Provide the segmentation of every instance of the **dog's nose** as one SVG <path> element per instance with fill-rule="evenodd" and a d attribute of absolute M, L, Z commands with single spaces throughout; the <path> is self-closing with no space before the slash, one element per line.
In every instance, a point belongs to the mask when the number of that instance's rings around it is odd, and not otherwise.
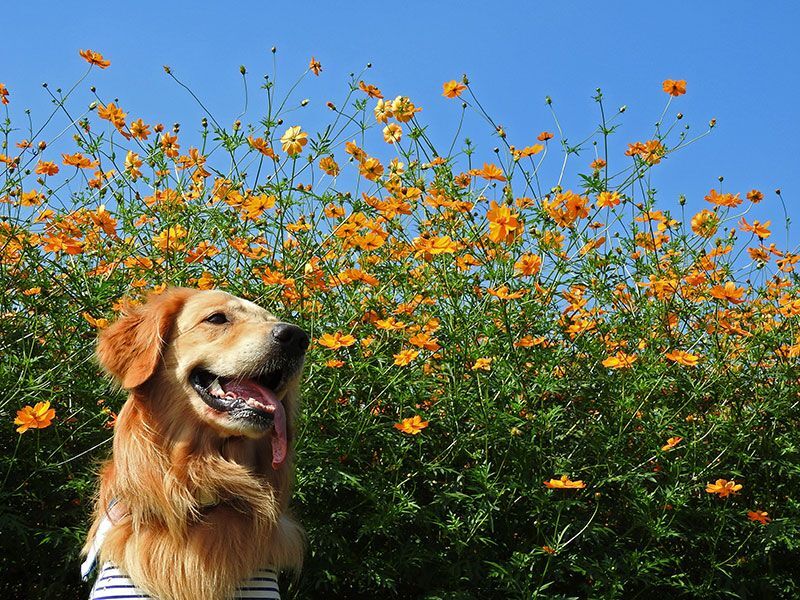
<path fill-rule="evenodd" d="M 297 326 L 285 323 L 279 323 L 272 328 L 272 335 L 280 344 L 284 349 L 300 353 L 305 352 L 309 345 L 310 340 L 308 335 L 304 330 Z"/>

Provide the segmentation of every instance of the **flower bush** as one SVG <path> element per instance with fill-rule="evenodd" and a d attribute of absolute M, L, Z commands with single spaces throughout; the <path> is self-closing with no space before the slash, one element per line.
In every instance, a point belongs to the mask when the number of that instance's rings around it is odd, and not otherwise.
<path fill-rule="evenodd" d="M 13 85 L 0 85 L 5 114 L 0 130 L 0 275 L 3 285 L 0 516 L 3 596 L 68 598 L 86 595 L 76 571 L 99 459 L 105 456 L 123 394 L 102 376 L 92 356 L 96 333 L 114 319 L 124 296 L 138 300 L 172 285 L 219 288 L 253 300 L 307 329 L 313 337 L 305 376 L 294 507 L 308 531 L 308 558 L 299 578 L 284 581 L 286 597 L 519 598 L 628 597 L 651 594 L 691 597 L 796 597 L 799 529 L 800 305 L 797 252 L 768 243 L 771 223 L 745 219 L 765 194 L 711 189 L 704 210 L 688 215 L 683 198 L 668 207 L 656 203 L 655 179 L 662 164 L 712 129 L 692 138 L 672 106 L 687 89 L 686 81 L 664 80 L 665 108 L 654 130 L 613 150 L 624 107 L 609 116 L 601 91 L 595 95 L 600 125 L 579 144 L 570 144 L 558 124 L 539 134 L 507 132 L 482 107 L 467 78 L 443 83 L 442 102 L 450 103 L 456 124 L 475 114 L 495 138 L 495 151 L 482 151 L 468 139 L 432 140 L 413 98 L 389 95 L 355 75 L 339 100 L 307 109 L 326 122 L 311 132 L 297 95 L 324 66 L 313 57 L 302 79 L 285 91 L 268 76 L 263 86 L 266 110 L 258 122 L 221 124 L 209 113 L 197 126 L 153 124 L 104 96 L 81 100 L 84 81 L 112 64 L 100 52 L 81 50 L 90 70 L 70 92 L 49 89 L 55 111 L 37 127 L 16 114 Z"/>

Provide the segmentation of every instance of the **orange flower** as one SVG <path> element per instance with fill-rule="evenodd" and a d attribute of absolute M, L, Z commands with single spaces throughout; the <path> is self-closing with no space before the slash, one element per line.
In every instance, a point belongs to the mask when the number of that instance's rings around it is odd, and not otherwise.
<path fill-rule="evenodd" d="M 714 189 L 711 189 L 708 194 L 704 198 L 705 200 L 715 205 L 733 208 L 738 207 L 742 202 L 742 201 L 738 194 L 725 193 L 721 194 Z"/>
<path fill-rule="evenodd" d="M 712 237 L 716 232 L 720 223 L 718 215 L 714 212 L 704 209 L 695 214 L 691 220 L 691 229 L 697 236 L 708 238 Z"/>
<path fill-rule="evenodd" d="M 588 198 L 568 190 L 558 194 L 551 200 L 543 200 L 542 205 L 547 214 L 560 226 L 565 227 L 569 227 L 579 219 L 587 217 L 589 213 L 589 203 Z"/>
<path fill-rule="evenodd" d="M 21 194 L 19 200 L 20 206 L 27 207 L 38 206 L 45 200 L 45 196 L 36 190 L 30 190 Z"/>
<path fill-rule="evenodd" d="M 682 364 L 680 365 L 695 367 L 698 363 L 701 357 L 681 350 L 674 350 L 674 351 L 666 353 L 665 356 L 668 360 Z"/>
<path fill-rule="evenodd" d="M 90 64 L 98 66 L 100 69 L 104 69 L 110 66 L 110 61 L 104 59 L 103 55 L 97 52 L 91 51 L 93 50 L 80 50 L 79 55 Z"/>
<path fill-rule="evenodd" d="M 14 424 L 21 426 L 15 430 L 19 433 L 23 433 L 29 429 L 41 429 L 50 426 L 55 414 L 55 410 L 50 408 L 50 401 L 36 403 L 34 407 L 27 405 L 17 411 L 17 415 Z"/>
<path fill-rule="evenodd" d="M 379 99 L 383 98 L 381 91 L 376 87 L 372 85 L 366 84 L 363 80 L 358 83 L 359 89 L 364 92 L 370 97 L 375 99 Z"/>
<path fill-rule="evenodd" d="M 348 347 L 354 344 L 356 340 L 354 336 L 347 334 L 342 334 L 340 331 L 333 334 L 323 334 L 317 341 L 319 345 L 329 349 L 338 349 L 344 347 Z"/>
<path fill-rule="evenodd" d="M 514 267 L 519 274 L 523 276 L 530 276 L 535 275 L 540 271 L 542 264 L 542 260 L 540 256 L 527 253 L 524 254 L 515 262 Z"/>
<path fill-rule="evenodd" d="M 369 180 L 374 181 L 378 179 L 384 172 L 384 167 L 377 158 L 368 158 L 359 164 L 359 170 L 362 176 Z"/>
<path fill-rule="evenodd" d="M 151 132 L 148 125 L 140 118 L 130 124 L 129 129 L 131 136 L 136 139 L 146 140 L 149 136 Z"/>
<path fill-rule="evenodd" d="M 394 364 L 398 366 L 406 366 L 416 359 L 419 354 L 419 351 L 410 349 L 405 349 L 393 355 L 394 359 Z"/>
<path fill-rule="evenodd" d="M 320 72 L 323 70 L 320 62 L 312 56 L 309 63 L 309 68 L 315 76 L 319 76 Z"/>
<path fill-rule="evenodd" d="M 763 223 L 757 220 L 754 220 L 752 225 L 750 224 L 742 217 L 739 223 L 740 228 L 744 231 L 751 232 L 761 239 L 765 239 L 771 235 L 771 231 L 768 228 L 772 221 L 767 221 Z"/>
<path fill-rule="evenodd" d="M 98 118 L 111 122 L 116 128 L 120 130 L 125 127 L 125 118 L 127 115 L 121 108 L 117 106 L 112 102 L 111 102 L 104 106 L 100 105 L 97 109 Z"/>
<path fill-rule="evenodd" d="M 637 359 L 637 356 L 619 351 L 614 355 L 609 357 L 602 361 L 602 365 L 608 368 L 617 369 L 630 368 Z"/>
<path fill-rule="evenodd" d="M 277 158 L 274 151 L 264 139 L 260 137 L 256 138 L 252 136 L 248 136 L 248 142 L 252 148 L 264 155 L 277 160 Z"/>
<path fill-rule="evenodd" d="M 8 97 L 9 93 L 5 85 L 1 83 L 0 84 L 0 104 L 6 105 L 10 103 L 9 102 Z"/>
<path fill-rule="evenodd" d="M 619 205 L 621 201 L 621 195 L 617 192 L 611 192 L 605 191 L 598 194 L 596 204 L 597 208 L 611 207 Z"/>
<path fill-rule="evenodd" d="M 546 142 L 548 140 L 552 139 L 554 136 L 554 134 L 550 132 L 544 131 L 537 136 L 537 140 L 540 141 Z"/>
<path fill-rule="evenodd" d="M 718 285 L 713 286 L 710 290 L 710 293 L 712 297 L 722 300 L 727 300 L 732 303 L 737 304 L 743 303 L 745 301 L 742 297 L 745 291 L 743 288 L 737 288 L 733 282 L 726 282 L 724 286 Z"/>
<path fill-rule="evenodd" d="M 403 419 L 400 423 L 397 423 L 393 426 L 400 431 L 407 434 L 414 435 L 421 433 L 421 431 L 429 425 L 429 421 L 423 421 L 419 415 L 417 415 L 412 418 Z"/>
<path fill-rule="evenodd" d="M 345 152 L 353 157 L 356 161 L 361 162 L 365 161 L 367 157 L 366 153 L 356 144 L 355 140 L 345 143 Z"/>
<path fill-rule="evenodd" d="M 675 80 L 667 79 L 662 82 L 662 87 L 665 92 L 674 97 L 682 95 L 686 93 L 686 80 Z"/>
<path fill-rule="evenodd" d="M 415 346 L 435 352 L 441 348 L 436 339 L 425 333 L 419 333 L 409 338 L 409 343 Z"/>
<path fill-rule="evenodd" d="M 718 494 L 722 499 L 738 492 L 743 486 L 737 483 L 733 480 L 718 479 L 715 483 L 708 483 L 705 492 L 713 494 Z"/>
<path fill-rule="evenodd" d="M 464 85 L 454 80 L 452 80 L 443 84 L 443 96 L 447 98 L 454 98 L 460 96 L 462 92 L 466 89 L 466 85 Z"/>
<path fill-rule="evenodd" d="M 670 437 L 666 442 L 666 444 L 661 447 L 661 451 L 669 451 L 675 447 L 681 442 L 683 438 L 678 436 Z"/>
<path fill-rule="evenodd" d="M 96 161 L 92 161 L 87 157 L 78 152 L 71 155 L 62 154 L 62 161 L 65 166 L 73 166 L 84 169 L 95 168 L 99 165 Z"/>
<path fill-rule="evenodd" d="M 486 290 L 488 294 L 502 300 L 518 299 L 524 296 L 528 290 L 522 289 L 515 292 L 511 292 L 509 286 L 505 285 L 502 285 L 496 289 L 490 287 Z"/>
<path fill-rule="evenodd" d="M 83 312 L 82 315 L 85 320 L 92 326 L 98 329 L 102 329 L 108 326 L 108 320 L 104 318 L 94 318 L 91 314 L 87 312 Z"/>
<path fill-rule="evenodd" d="M 301 131 L 301 126 L 291 126 L 287 130 L 280 139 L 283 151 L 290 156 L 295 156 L 301 153 L 303 147 L 308 143 L 307 133 Z"/>
<path fill-rule="evenodd" d="M 560 479 L 551 479 L 543 484 L 550 489 L 581 489 L 586 487 L 586 484 L 581 480 L 571 481 L 568 475 L 562 475 Z"/>
<path fill-rule="evenodd" d="M 604 168 L 607 164 L 607 163 L 604 159 L 600 158 L 597 158 L 599 159 L 595 159 L 590 165 L 590 168 L 595 171 L 598 171 Z"/>
<path fill-rule="evenodd" d="M 755 522 L 759 522 L 763 525 L 767 525 L 771 520 L 766 511 L 757 511 L 748 511 L 747 515 L 750 520 Z"/>
<path fill-rule="evenodd" d="M 276 204 L 277 196 L 261 194 L 249 197 L 245 200 L 241 207 L 242 212 L 250 219 L 255 219 L 260 217 L 264 211 L 273 207 Z"/>
<path fill-rule="evenodd" d="M 758 190 L 753 189 L 746 194 L 746 198 L 752 202 L 756 204 L 763 200 L 764 194 Z"/>
<path fill-rule="evenodd" d="M 327 174 L 331 176 L 336 176 L 340 173 L 340 168 L 338 164 L 332 155 L 325 157 L 321 159 L 319 163 L 319 167 Z"/>
<path fill-rule="evenodd" d="M 486 216 L 490 226 L 489 237 L 495 243 L 512 243 L 516 237 L 524 231 L 524 225 L 519 219 L 519 214 L 511 211 L 510 207 L 506 205 L 499 206 L 493 199 Z"/>
<path fill-rule="evenodd" d="M 494 164 L 484 163 L 483 168 L 481 169 L 474 169 L 470 171 L 470 174 L 478 176 L 490 181 L 492 180 L 501 181 L 506 181 L 506 177 L 503 174 L 502 170 Z"/>
<path fill-rule="evenodd" d="M 170 158 L 174 158 L 178 156 L 180 146 L 177 142 L 177 135 L 167 133 L 163 133 L 160 142 L 160 144 L 165 155 Z"/>
<path fill-rule="evenodd" d="M 418 237 L 413 240 L 413 246 L 415 250 L 415 257 L 423 256 L 427 261 L 433 256 L 447 253 L 452 254 L 456 252 L 460 246 L 448 236 L 442 236 L 440 237 Z"/>
<path fill-rule="evenodd" d="M 54 162 L 46 161 L 39 161 L 35 168 L 35 173 L 37 174 L 49 176 L 57 174 L 59 172 L 59 168 Z"/>
<path fill-rule="evenodd" d="M 535 144 L 531 146 L 527 146 L 521 150 L 517 150 L 512 147 L 512 153 L 514 160 L 519 161 L 517 160 L 535 155 L 543 151 L 545 147 L 540 144 Z"/>

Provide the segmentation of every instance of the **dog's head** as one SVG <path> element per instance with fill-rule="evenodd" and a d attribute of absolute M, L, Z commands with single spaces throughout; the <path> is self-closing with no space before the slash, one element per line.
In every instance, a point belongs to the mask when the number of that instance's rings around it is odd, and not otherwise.
<path fill-rule="evenodd" d="M 276 469 L 285 462 L 287 451 L 287 419 L 292 418 L 293 402 L 309 341 L 308 335 L 297 326 L 283 322 L 256 304 L 220 291 L 202 291 L 174 288 L 150 298 L 146 304 L 126 311 L 120 319 L 100 334 L 97 351 L 100 362 L 126 389 L 148 391 L 143 396 L 178 405 L 169 407 L 169 413 L 179 420 L 182 416 L 190 422 L 197 420 L 216 431 L 221 437 L 240 436 L 259 439 L 271 432 L 273 465 Z"/>

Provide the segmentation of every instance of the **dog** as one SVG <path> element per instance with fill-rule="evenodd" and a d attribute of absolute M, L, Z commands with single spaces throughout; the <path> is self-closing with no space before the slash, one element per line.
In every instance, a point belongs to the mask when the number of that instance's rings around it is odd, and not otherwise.
<path fill-rule="evenodd" d="M 119 586 L 163 600 L 221 600 L 237 596 L 242 585 L 252 593 L 252 581 L 270 581 L 270 594 L 241 596 L 277 598 L 277 572 L 284 569 L 299 570 L 304 554 L 304 532 L 288 511 L 293 475 L 293 444 L 298 403 L 298 385 L 310 337 L 299 327 L 283 322 L 256 304 L 221 291 L 169 288 L 141 305 L 124 309 L 120 318 L 100 333 L 96 353 L 101 366 L 130 394 L 115 423 L 112 457 L 102 466 L 92 523 L 83 553 L 103 566 L 102 576 L 122 578 Z M 103 598 L 99 576 L 91 598 Z"/>

